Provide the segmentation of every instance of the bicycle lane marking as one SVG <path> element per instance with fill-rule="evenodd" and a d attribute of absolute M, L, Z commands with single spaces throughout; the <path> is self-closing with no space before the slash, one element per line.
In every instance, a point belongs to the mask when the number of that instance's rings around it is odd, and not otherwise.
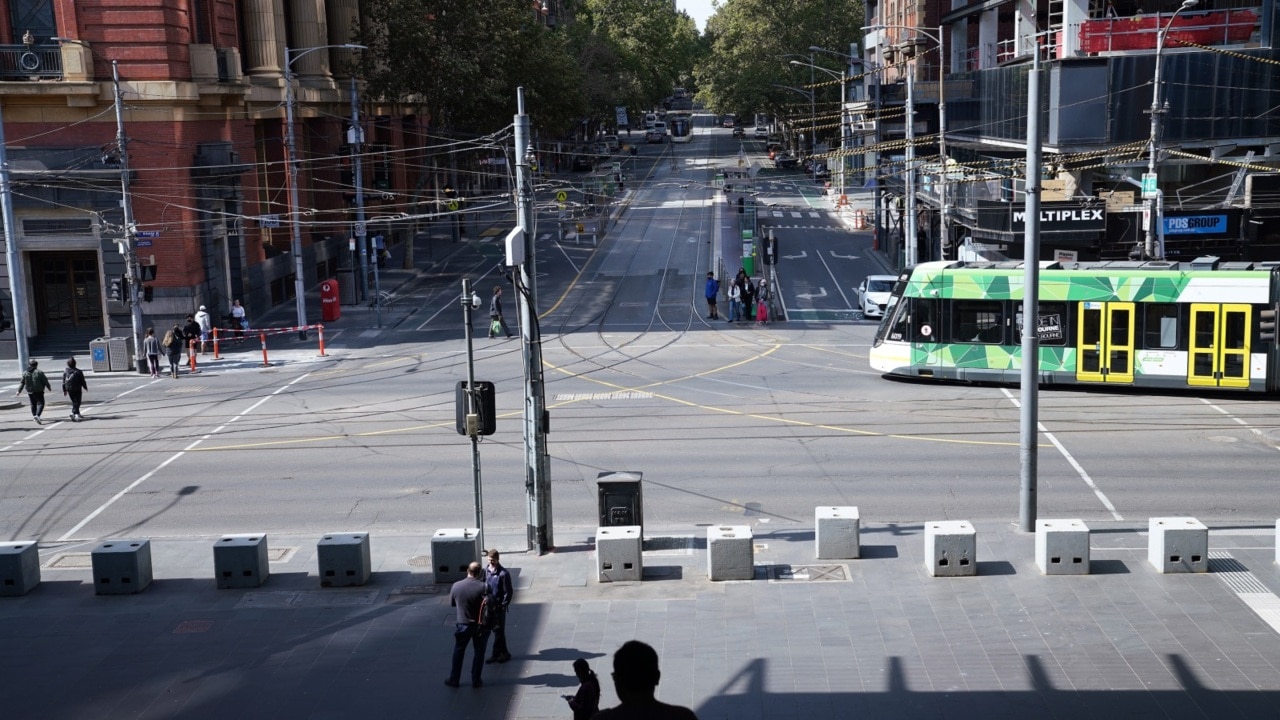
<path fill-rule="evenodd" d="M 239 413 L 226 422 L 194 441 L 186 447 L 174 454 L 118 492 L 60 537 L 59 542 L 70 540 L 85 526 L 131 491 L 180 458 L 233 423 L 246 416 L 280 393 L 309 376 L 312 373 L 305 373 L 282 386 Z"/>
<path fill-rule="evenodd" d="M 1118 521 L 1124 519 L 1104 493 L 1100 489 L 1089 475 L 1060 441 L 1037 420 L 1037 428 L 1054 446 L 1075 470 L 1084 482 L 1093 492 L 1108 511 L 1112 514 L 1114 519 Z M 1021 408 L 1021 401 L 1006 388 L 1000 388 L 1015 407 Z"/>

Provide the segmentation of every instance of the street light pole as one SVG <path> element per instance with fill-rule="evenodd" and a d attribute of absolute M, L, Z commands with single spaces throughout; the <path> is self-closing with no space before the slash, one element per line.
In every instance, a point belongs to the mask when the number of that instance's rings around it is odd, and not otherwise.
<path fill-rule="evenodd" d="M 291 243 L 295 276 L 295 294 L 297 317 L 296 321 L 300 339 L 307 339 L 307 319 L 305 295 L 306 287 L 301 236 L 298 179 L 298 162 L 295 138 L 294 120 L 296 99 L 294 88 L 293 62 L 312 52 L 336 48 L 358 50 L 367 50 L 366 46 L 354 44 L 316 46 L 302 49 L 285 48 L 285 61 L 283 71 L 285 85 L 286 123 L 286 146 L 289 184 Z"/>
<path fill-rule="evenodd" d="M 1158 187 L 1156 170 L 1158 155 L 1158 144 L 1161 132 L 1161 116 L 1164 111 L 1160 102 L 1162 59 L 1162 54 L 1167 34 L 1175 20 L 1180 13 L 1197 5 L 1199 0 L 1183 0 L 1180 6 L 1176 9 L 1158 35 L 1156 45 L 1152 103 L 1150 109 L 1150 129 L 1148 166 L 1144 186 L 1148 183 L 1155 184 L 1154 192 L 1148 192 L 1145 186 L 1143 192 L 1148 204 L 1148 221 L 1145 238 L 1144 255 L 1147 259 L 1164 259 L 1163 234 L 1160 232 L 1161 242 L 1157 243 L 1157 232 L 1163 225 L 1163 210 L 1162 195 Z"/>
<path fill-rule="evenodd" d="M 136 230 L 131 198 L 129 160 L 127 144 L 128 140 L 125 134 L 118 64 L 116 60 L 112 60 L 112 69 L 115 117 L 117 125 L 117 144 L 120 158 L 123 222 L 123 240 L 126 258 L 126 271 L 128 275 L 131 330 L 134 343 L 135 362 L 138 372 L 144 374 L 149 373 L 149 363 L 142 351 L 142 311 L 140 303 L 140 285 L 141 277 L 136 248 Z"/>
<path fill-rule="evenodd" d="M 27 370 L 28 354 L 28 341 L 25 290 L 25 274 L 21 266 L 21 254 L 17 248 L 9 169 L 4 131 L 2 107 L 0 107 L 0 211 L 3 217 L 3 232 L 6 249 L 6 259 L 11 301 L 12 324 L 15 335 L 15 344 L 19 375 Z"/>
<path fill-rule="evenodd" d="M 840 85 L 840 118 L 839 122 L 840 144 L 840 165 L 837 177 L 838 196 L 842 198 L 845 194 L 846 131 L 846 115 L 845 111 L 846 99 L 846 87 L 847 79 L 845 70 L 838 73 L 822 67 L 810 65 L 811 71 L 816 70 L 826 73 L 839 81 Z M 814 46 L 810 50 L 826 52 L 848 58 L 847 56 Z M 804 63 L 792 59 L 791 64 L 804 65 Z M 815 164 L 815 182 L 816 180 L 816 162 Z"/>
<path fill-rule="evenodd" d="M 909 67 L 906 80 L 905 137 L 906 146 L 905 150 L 906 162 L 905 174 L 906 196 L 906 217 L 904 223 L 904 264 L 908 269 L 918 263 L 918 250 L 916 236 L 916 198 L 915 175 L 914 130 L 914 69 Z"/>

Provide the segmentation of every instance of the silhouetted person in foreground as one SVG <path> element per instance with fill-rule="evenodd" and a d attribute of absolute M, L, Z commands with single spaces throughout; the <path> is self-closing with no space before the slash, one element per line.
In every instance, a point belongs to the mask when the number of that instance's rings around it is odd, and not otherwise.
<path fill-rule="evenodd" d="M 688 708 L 666 704 L 656 700 L 655 694 L 660 678 L 658 658 L 656 651 L 645 643 L 633 640 L 624 643 L 614 655 L 612 676 L 620 702 L 619 706 L 601 711 L 594 716 L 596 720 L 697 720 L 696 714 Z"/>

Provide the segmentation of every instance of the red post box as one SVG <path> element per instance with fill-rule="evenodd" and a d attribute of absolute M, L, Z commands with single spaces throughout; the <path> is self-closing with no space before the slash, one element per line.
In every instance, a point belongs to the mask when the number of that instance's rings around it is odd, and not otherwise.
<path fill-rule="evenodd" d="M 339 285 L 337 279 L 330 279 L 322 282 L 320 293 L 321 299 L 322 321 L 329 322 L 339 320 L 341 315 Z"/>

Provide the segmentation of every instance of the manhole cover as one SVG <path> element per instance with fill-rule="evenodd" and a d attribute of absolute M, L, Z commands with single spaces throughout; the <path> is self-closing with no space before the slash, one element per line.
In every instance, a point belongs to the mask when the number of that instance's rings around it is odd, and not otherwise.
<path fill-rule="evenodd" d="M 672 536 L 670 537 L 652 537 L 643 541 L 643 553 L 659 556 L 675 556 L 692 555 L 694 536 Z"/>
<path fill-rule="evenodd" d="M 409 559 L 408 565 L 412 567 L 432 567 L 432 561 L 430 556 L 414 556 Z"/>
<path fill-rule="evenodd" d="M 850 580 L 846 566 L 842 565 L 775 565 L 770 567 L 768 574 L 771 582 L 796 581 L 821 582 L 841 582 Z"/>
<path fill-rule="evenodd" d="M 355 591 L 335 590 L 317 590 L 313 591 L 264 591 L 247 593 L 235 606 L 236 610 L 250 608 L 273 609 L 355 607 L 372 604 L 379 594 L 378 590 L 359 590 Z"/>
<path fill-rule="evenodd" d="M 392 594 L 409 595 L 435 595 L 442 592 L 442 587 L 435 585 L 409 585 L 392 592 Z"/>
<path fill-rule="evenodd" d="M 51 560 L 46 566 L 48 568 L 64 568 L 69 569 L 88 568 L 92 568 L 92 560 L 91 553 L 85 552 L 62 553 Z"/>
<path fill-rule="evenodd" d="M 183 634 L 202 633 L 207 631 L 213 626 L 213 621 L 201 620 L 182 621 L 174 630 L 172 634 Z"/>
<path fill-rule="evenodd" d="M 298 548 L 296 546 L 270 547 L 269 545 L 267 553 L 269 562 L 286 562 L 292 558 Z"/>

